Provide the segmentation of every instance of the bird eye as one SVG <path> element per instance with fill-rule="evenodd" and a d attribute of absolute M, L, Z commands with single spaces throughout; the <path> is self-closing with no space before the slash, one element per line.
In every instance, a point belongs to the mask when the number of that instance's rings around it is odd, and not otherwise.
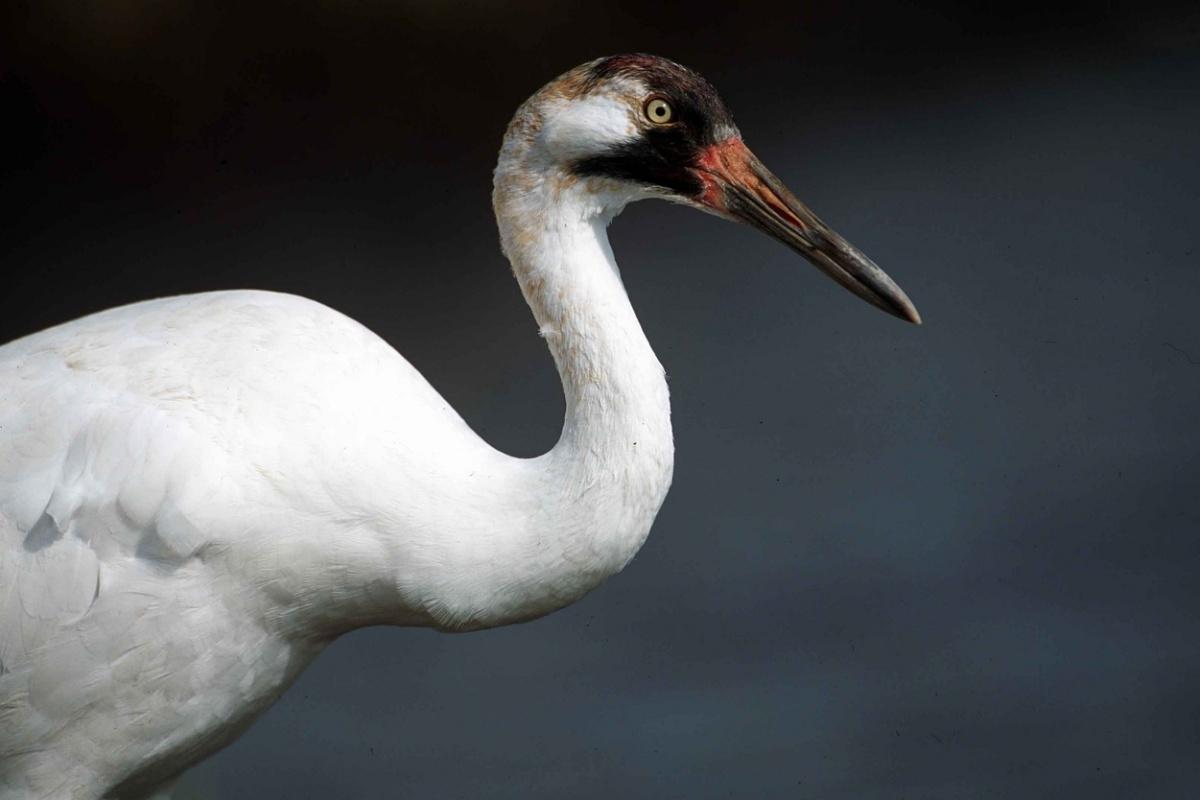
<path fill-rule="evenodd" d="M 652 122 L 658 124 L 665 124 L 671 122 L 674 117 L 673 109 L 667 101 L 660 97 L 651 97 L 645 102 L 644 109 L 645 116 Z"/>

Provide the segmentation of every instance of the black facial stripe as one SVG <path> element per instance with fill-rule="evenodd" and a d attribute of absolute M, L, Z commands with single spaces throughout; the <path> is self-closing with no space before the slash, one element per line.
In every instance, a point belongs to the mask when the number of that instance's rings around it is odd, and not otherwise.
<path fill-rule="evenodd" d="M 580 160 L 573 165 L 573 173 L 582 176 L 599 176 L 664 188 L 685 196 L 698 195 L 704 187 L 689 166 L 695 159 L 694 152 L 690 155 L 670 147 L 660 149 L 652 133 L 610 149 L 606 153 Z"/>

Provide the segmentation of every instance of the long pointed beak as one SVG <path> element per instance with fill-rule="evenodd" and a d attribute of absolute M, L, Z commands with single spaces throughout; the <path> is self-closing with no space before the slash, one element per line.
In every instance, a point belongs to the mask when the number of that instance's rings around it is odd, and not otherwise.
<path fill-rule="evenodd" d="M 869 258 L 831 229 L 789 191 L 754 155 L 740 139 L 731 139 L 708 148 L 695 168 L 705 187 L 697 203 L 721 216 L 745 222 L 777 239 L 806 258 L 828 276 L 866 301 L 899 318 L 917 324 L 921 322 L 919 313 L 901 288 Z"/>

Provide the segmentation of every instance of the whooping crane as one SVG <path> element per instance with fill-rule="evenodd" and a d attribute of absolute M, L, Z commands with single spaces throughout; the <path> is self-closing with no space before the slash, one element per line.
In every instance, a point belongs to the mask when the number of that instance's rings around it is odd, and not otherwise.
<path fill-rule="evenodd" d="M 402 356 L 362 325 L 312 300 L 261 291 L 215 292 L 135 303 L 60 325 L 0 347 L 0 798 L 143 798 L 239 735 L 336 636 L 363 625 L 384 624 L 468 631 L 537 618 L 576 600 L 623 567 L 642 545 L 672 480 L 673 450 L 667 383 L 624 290 L 606 234 L 607 224 L 631 201 L 659 197 L 750 224 L 787 244 L 855 294 L 904 320 L 920 322 L 909 299 L 883 272 L 800 203 L 749 151 L 714 89 L 696 73 L 660 57 L 629 55 L 592 60 L 549 83 L 519 108 L 505 135 L 494 178 L 494 204 L 502 246 L 560 373 L 567 406 L 560 440 L 542 457 L 514 459 L 486 444 Z"/>

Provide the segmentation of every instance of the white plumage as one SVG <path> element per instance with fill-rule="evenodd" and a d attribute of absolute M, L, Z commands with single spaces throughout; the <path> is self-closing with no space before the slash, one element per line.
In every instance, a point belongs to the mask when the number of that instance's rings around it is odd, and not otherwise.
<path fill-rule="evenodd" d="M 568 604 L 623 567 L 642 544 L 671 481 L 673 451 L 666 381 L 628 302 L 604 231 L 608 222 L 630 200 L 660 195 L 735 217 L 742 212 L 638 175 L 586 173 L 580 160 L 626 147 L 648 136 L 642 98 L 673 91 L 654 70 L 700 80 L 669 62 L 640 57 L 606 74 L 607 60 L 585 65 L 546 87 L 519 111 L 506 137 L 496 175 L 495 202 L 503 245 L 562 376 L 567 409 L 561 440 L 549 453 L 534 459 L 510 458 L 481 440 L 397 351 L 358 323 L 309 299 L 258 291 L 220 292 L 137 303 L 64 324 L 0 347 L 0 798 L 142 798 L 239 734 L 334 637 L 359 626 L 382 623 L 467 630 L 527 620 Z M 725 146 L 737 133 L 730 122 L 716 143 Z M 697 154 L 715 152 L 697 133 Z M 686 85 L 674 102 L 686 108 Z"/>

